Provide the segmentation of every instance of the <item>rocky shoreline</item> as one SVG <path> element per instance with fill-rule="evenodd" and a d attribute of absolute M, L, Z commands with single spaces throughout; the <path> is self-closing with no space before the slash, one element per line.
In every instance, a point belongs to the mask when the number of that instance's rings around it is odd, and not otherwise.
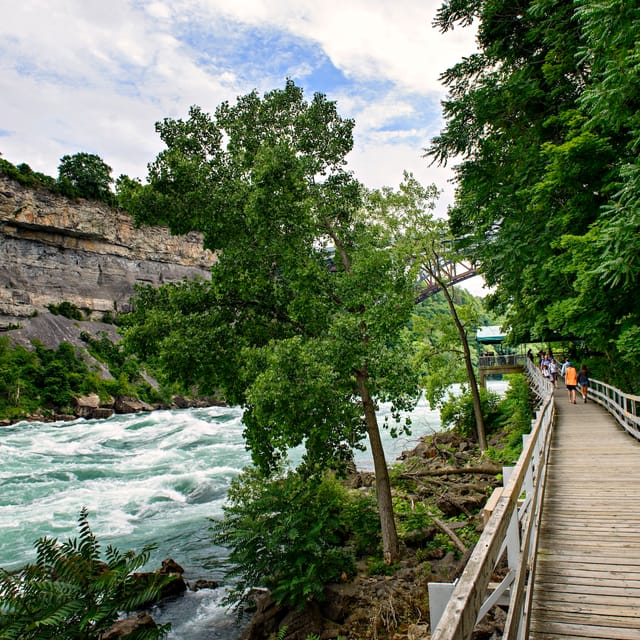
<path fill-rule="evenodd" d="M 0 426 L 7 426 L 21 422 L 45 422 L 72 421 L 79 418 L 92 419 L 107 419 L 117 414 L 128 414 L 154 411 L 159 410 L 169 410 L 195 408 L 204 408 L 212 406 L 227 406 L 224 402 L 208 398 L 189 398 L 178 395 L 173 396 L 171 402 L 152 405 L 132 396 L 120 396 L 116 398 L 110 398 L 108 402 L 101 402 L 97 394 L 93 393 L 75 399 L 74 414 L 50 412 L 36 413 L 14 419 L 0 419 Z"/>
<path fill-rule="evenodd" d="M 428 582 L 453 582 L 462 572 L 474 546 L 464 543 L 457 534 L 461 528 L 472 525 L 479 534 L 484 527 L 486 515 L 482 511 L 490 494 L 500 483 L 501 468 L 483 457 L 475 443 L 452 432 L 442 432 L 422 439 L 415 448 L 402 454 L 400 471 L 394 474 L 394 493 L 402 482 L 416 502 L 425 501 L 437 505 L 442 517 L 433 517 L 433 524 L 426 528 L 409 532 L 403 536 L 400 561 L 391 575 L 372 575 L 365 560 L 359 561 L 357 577 L 343 583 L 326 585 L 322 602 L 311 601 L 302 611 L 288 609 L 276 604 L 268 592 L 260 591 L 253 594 L 254 606 L 251 619 L 241 640 L 265 640 L 275 636 L 286 626 L 285 640 L 306 640 L 311 635 L 322 640 L 344 639 L 373 640 L 424 640 L 430 637 L 428 590 Z M 475 640 L 488 640 L 503 624 L 506 617 L 501 609 L 496 609 L 483 620 L 473 636 Z M 349 479 L 350 486 L 365 491 L 373 491 L 373 474 L 356 472 Z M 443 537 L 447 537 L 447 544 L 442 544 Z"/>

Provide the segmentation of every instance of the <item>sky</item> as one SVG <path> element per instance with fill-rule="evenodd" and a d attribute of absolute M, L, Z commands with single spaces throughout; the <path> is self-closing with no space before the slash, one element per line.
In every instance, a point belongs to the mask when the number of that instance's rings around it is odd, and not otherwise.
<path fill-rule="evenodd" d="M 98 154 L 112 169 L 114 179 L 123 174 L 146 180 L 147 166 L 163 147 L 154 124 L 165 118 L 187 118 L 191 104 L 212 113 L 217 105 L 257 89 L 261 93 L 284 86 L 287 77 L 303 88 L 308 100 L 318 91 L 337 103 L 339 115 L 355 119 L 354 148 L 348 159 L 350 168 L 367 187 L 399 186 L 405 169 L 426 185 L 434 183 L 443 191 L 435 210 L 443 216 L 454 198 L 450 167 L 431 166 L 422 154 L 442 126 L 441 103 L 446 91 L 438 79 L 443 71 L 476 49 L 473 28 L 457 28 L 444 35 L 432 26 L 439 0 L 0 0 L 0 154 L 14 164 L 27 163 L 32 169 L 56 177 L 61 156 L 81 152 Z"/>

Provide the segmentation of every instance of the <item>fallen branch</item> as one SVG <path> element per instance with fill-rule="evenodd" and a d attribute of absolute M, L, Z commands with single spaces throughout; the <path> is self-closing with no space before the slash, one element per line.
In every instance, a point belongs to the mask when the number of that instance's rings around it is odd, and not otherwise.
<path fill-rule="evenodd" d="M 450 527 L 436 517 L 432 517 L 434 524 L 444 533 L 450 538 L 458 550 L 464 554 L 467 550 L 466 546 L 454 532 Z"/>
<path fill-rule="evenodd" d="M 491 475 L 496 475 L 503 472 L 501 468 L 491 465 L 485 465 L 487 466 L 465 467 L 450 467 L 438 469 L 418 471 L 417 472 L 401 474 L 397 477 L 404 479 L 412 479 L 416 477 L 454 475 L 472 474 Z"/>

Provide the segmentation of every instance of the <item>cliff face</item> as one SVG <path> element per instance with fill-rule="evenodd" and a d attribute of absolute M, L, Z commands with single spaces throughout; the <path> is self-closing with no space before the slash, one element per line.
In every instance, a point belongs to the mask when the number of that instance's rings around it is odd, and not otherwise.
<path fill-rule="evenodd" d="M 194 233 L 187 236 L 172 236 L 166 228 L 148 227 L 137 229 L 129 215 L 97 202 L 82 200 L 74 201 L 47 191 L 27 189 L 0 173 L 0 327 L 16 324 L 34 314 L 46 311 L 48 305 L 67 301 L 88 312 L 91 317 L 99 318 L 105 312 L 120 312 L 128 309 L 135 284 L 143 283 L 155 285 L 197 277 L 208 278 L 210 268 L 214 261 L 213 253 L 202 250 L 202 238 Z"/>

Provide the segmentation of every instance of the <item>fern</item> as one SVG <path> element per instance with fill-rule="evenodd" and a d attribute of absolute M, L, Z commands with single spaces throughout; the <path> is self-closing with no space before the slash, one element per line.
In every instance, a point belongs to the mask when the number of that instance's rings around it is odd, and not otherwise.
<path fill-rule="evenodd" d="M 0 640 L 99 640 L 118 618 L 121 613 L 130 613 L 150 601 L 156 600 L 162 587 L 170 577 L 155 579 L 141 584 L 131 576 L 148 561 L 153 545 L 146 546 L 140 554 L 130 551 L 123 553 L 112 547 L 107 547 L 105 559 L 101 561 L 100 546 L 89 525 L 87 509 L 82 509 L 78 521 L 79 537 L 62 543 L 47 537 L 36 540 L 36 563 L 26 566 L 14 575 L 0 568 Z M 159 640 L 165 637 L 169 629 L 169 624 L 155 629 L 146 629 L 135 635 L 136 640 Z"/>

